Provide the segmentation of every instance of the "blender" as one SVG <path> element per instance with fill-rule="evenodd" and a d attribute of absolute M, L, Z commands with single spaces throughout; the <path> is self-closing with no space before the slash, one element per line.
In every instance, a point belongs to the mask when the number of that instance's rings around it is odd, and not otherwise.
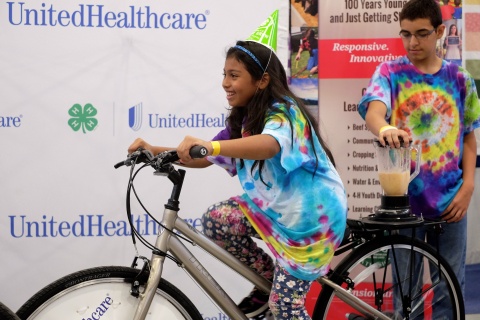
<path fill-rule="evenodd" d="M 413 145 L 408 147 L 392 148 L 388 145 L 382 146 L 379 141 L 375 141 L 374 144 L 378 161 L 378 170 L 380 185 L 382 189 L 381 205 L 370 218 L 377 221 L 405 221 L 418 219 L 411 211 L 410 208 L 408 192 L 408 185 L 418 174 L 420 170 L 420 163 L 421 147 Z M 415 152 L 415 169 L 411 173 L 411 157 L 414 150 Z"/>

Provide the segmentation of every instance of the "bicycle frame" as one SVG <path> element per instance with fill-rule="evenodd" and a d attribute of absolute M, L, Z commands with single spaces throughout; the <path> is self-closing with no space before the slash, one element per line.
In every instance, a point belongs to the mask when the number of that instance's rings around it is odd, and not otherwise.
<path fill-rule="evenodd" d="M 258 287 L 266 292 L 270 291 L 271 282 L 256 273 L 243 263 L 239 261 L 232 255 L 191 226 L 179 217 L 177 208 L 173 209 L 165 208 L 162 221 L 164 228 L 160 228 L 155 247 L 161 252 L 170 252 L 179 261 L 185 269 L 228 316 L 233 319 L 248 319 L 235 303 L 204 267 L 176 235 L 168 230 L 181 232 L 183 236 L 191 240 L 195 245 L 199 246 Z M 153 253 L 150 264 L 151 268 L 149 278 L 144 291 L 139 296 L 139 301 L 136 313 L 133 320 L 143 320 L 146 316 L 157 287 L 161 279 L 165 255 L 160 255 Z M 354 295 L 331 281 L 324 275 L 316 280 L 323 285 L 327 285 L 335 289 L 339 298 L 356 309 L 377 319 L 389 320 L 389 318 Z"/>
<path fill-rule="evenodd" d="M 179 231 L 185 237 L 189 239 L 232 269 L 236 271 L 260 289 L 266 292 L 271 291 L 271 282 L 266 279 L 255 272 L 228 252 L 216 244 L 207 237 L 188 224 L 178 216 L 178 198 L 183 180 L 184 170 L 179 169 L 181 178 L 174 186 L 171 197 L 163 212 L 162 225 L 156 240 L 155 246 L 161 254 L 153 252 L 150 264 L 150 274 L 143 293 L 139 293 L 139 301 L 135 315 L 133 320 L 144 320 L 154 296 L 157 287 L 162 277 L 163 266 L 165 261 L 165 253 L 169 252 L 181 263 L 183 268 L 188 272 L 203 289 L 230 318 L 235 319 L 248 319 L 231 298 L 210 274 L 207 270 L 187 248 L 173 231 Z"/>
<path fill-rule="evenodd" d="M 177 211 L 169 209 L 164 209 L 162 224 L 166 227 L 160 230 L 155 246 L 162 252 L 170 252 L 180 261 L 185 269 L 229 317 L 233 319 L 247 319 L 230 297 L 208 272 L 208 271 L 178 238 L 175 233 L 166 230 L 177 230 L 200 247 L 224 263 L 261 289 L 267 292 L 271 289 L 271 283 L 256 273 L 243 263 L 239 261 L 229 253 L 180 218 Z M 134 320 L 143 320 L 146 316 L 150 304 L 161 277 L 165 256 L 153 254 L 151 261 L 151 272 L 144 293 L 139 296 L 140 300 Z M 378 319 L 389 320 L 387 316 L 364 302 L 343 288 L 337 285 L 324 276 L 316 280 L 323 285 L 327 285 L 335 289 L 338 297 L 356 309 Z"/>

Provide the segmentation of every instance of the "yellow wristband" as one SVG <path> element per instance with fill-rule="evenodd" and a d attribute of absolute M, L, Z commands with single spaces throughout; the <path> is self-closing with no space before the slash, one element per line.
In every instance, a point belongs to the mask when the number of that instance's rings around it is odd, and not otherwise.
<path fill-rule="evenodd" d="M 379 135 L 380 134 L 385 131 L 393 129 L 397 130 L 397 128 L 393 126 L 389 125 L 387 125 L 382 127 L 381 127 L 379 131 Z"/>
<path fill-rule="evenodd" d="M 220 143 L 217 141 L 211 141 L 212 149 L 213 147 L 212 156 L 216 156 L 220 154 Z"/>

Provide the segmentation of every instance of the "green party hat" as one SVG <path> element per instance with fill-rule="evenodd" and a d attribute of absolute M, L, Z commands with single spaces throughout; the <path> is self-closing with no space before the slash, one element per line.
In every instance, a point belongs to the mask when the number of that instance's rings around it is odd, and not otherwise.
<path fill-rule="evenodd" d="M 279 11 L 277 10 L 271 14 L 267 20 L 262 23 L 246 40 L 249 41 L 253 41 L 262 44 L 266 46 L 275 52 L 277 48 L 277 41 L 278 21 L 278 17 Z"/>

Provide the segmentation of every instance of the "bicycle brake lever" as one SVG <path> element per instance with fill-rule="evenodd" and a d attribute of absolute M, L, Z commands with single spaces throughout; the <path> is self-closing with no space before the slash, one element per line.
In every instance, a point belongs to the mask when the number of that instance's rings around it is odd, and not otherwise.
<path fill-rule="evenodd" d="M 139 157 L 142 157 L 142 155 L 147 158 L 147 159 L 149 162 L 153 161 L 155 157 L 153 155 L 149 150 L 144 150 L 143 148 L 141 151 L 141 156 Z M 143 160 L 142 158 L 141 160 Z"/>
<path fill-rule="evenodd" d="M 140 148 L 130 154 L 127 155 L 127 159 L 118 163 L 114 165 L 115 170 L 116 169 L 124 165 L 129 166 L 131 166 L 137 159 L 139 163 L 140 162 L 148 163 L 152 162 L 155 158 L 151 152 L 142 148 Z"/>
<path fill-rule="evenodd" d="M 127 159 L 119 162 L 113 166 L 115 167 L 113 168 L 117 169 L 122 166 L 129 166 L 133 163 L 133 159 L 139 156 L 141 152 L 143 149 L 139 148 L 134 152 L 127 155 Z"/>

